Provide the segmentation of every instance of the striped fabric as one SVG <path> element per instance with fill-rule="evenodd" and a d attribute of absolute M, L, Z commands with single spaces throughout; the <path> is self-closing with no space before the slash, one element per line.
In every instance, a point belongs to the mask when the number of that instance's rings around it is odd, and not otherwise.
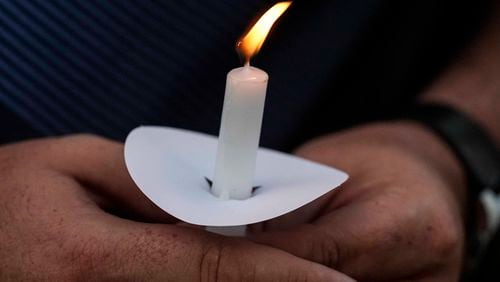
<path fill-rule="evenodd" d="M 133 127 L 142 124 L 161 124 L 186 128 L 216 134 L 220 117 L 226 72 L 240 64 L 234 49 L 234 43 L 255 15 L 272 5 L 275 1 L 257 0 L 192 0 L 186 1 L 148 0 L 0 0 L 0 101 L 46 136 L 78 132 L 91 132 L 122 140 Z M 314 11 L 306 1 L 298 1 L 279 27 L 280 31 L 273 36 L 255 63 L 270 73 L 271 83 L 264 127 L 264 145 L 277 146 L 292 135 L 315 100 L 314 93 L 323 88 L 343 52 L 348 49 L 355 33 L 346 33 L 344 25 L 355 31 L 372 11 L 376 1 L 372 0 L 354 4 L 342 3 L 340 11 L 332 12 L 338 1 L 317 1 Z M 325 33 L 336 37 L 335 44 L 322 40 Z M 309 43 L 316 42 L 315 51 Z"/>

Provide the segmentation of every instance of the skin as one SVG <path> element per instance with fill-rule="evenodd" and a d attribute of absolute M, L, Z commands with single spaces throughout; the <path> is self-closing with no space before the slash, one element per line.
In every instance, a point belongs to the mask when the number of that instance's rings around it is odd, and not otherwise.
<path fill-rule="evenodd" d="M 465 183 L 460 166 L 446 146 L 425 129 L 416 124 L 400 122 L 391 124 L 375 124 L 353 129 L 340 134 L 323 137 L 304 146 L 297 151 L 298 155 L 339 168 L 350 174 L 350 179 L 342 186 L 309 205 L 282 217 L 252 227 L 251 240 L 280 248 L 295 255 L 329 266 L 362 281 L 458 281 L 462 260 L 464 240 L 463 236 L 462 207 Z M 425 151 L 421 147 L 422 141 L 425 145 Z"/>
<path fill-rule="evenodd" d="M 353 281 L 344 275 L 324 266 L 299 258 L 280 250 L 244 240 L 222 237 L 196 229 L 174 224 L 174 220 L 161 212 L 139 192 L 128 175 L 124 166 L 123 145 L 93 136 L 80 135 L 54 139 L 44 139 L 5 146 L 0 149 L 0 179 L 2 196 L 0 202 L 0 281 Z M 111 214 L 111 210 L 117 212 L 125 210 L 130 211 L 126 216 L 135 220 L 131 220 Z"/>

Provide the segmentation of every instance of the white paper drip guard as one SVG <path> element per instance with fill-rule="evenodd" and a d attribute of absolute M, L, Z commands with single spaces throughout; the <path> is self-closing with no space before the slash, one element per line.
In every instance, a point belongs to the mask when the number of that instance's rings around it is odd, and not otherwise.
<path fill-rule="evenodd" d="M 260 186 L 248 200 L 221 200 L 210 193 L 210 187 L 205 179 L 213 177 L 217 144 L 217 138 L 210 135 L 175 128 L 152 126 L 142 126 L 133 130 L 128 136 L 125 143 L 125 162 L 131 176 L 141 191 L 154 203 L 169 214 L 183 221 L 193 224 L 205 226 L 233 226 L 246 225 L 271 219 L 292 211 L 314 200 L 337 187 L 347 180 L 348 174 L 334 168 L 319 164 L 291 155 L 268 149 L 260 148 L 257 157 L 254 186 Z"/>

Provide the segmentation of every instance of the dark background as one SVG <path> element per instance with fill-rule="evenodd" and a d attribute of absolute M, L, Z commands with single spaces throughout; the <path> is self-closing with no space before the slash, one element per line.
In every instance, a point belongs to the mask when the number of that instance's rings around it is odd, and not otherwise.
<path fill-rule="evenodd" d="M 236 40 L 256 15 L 270 7 L 275 1 L 252 0 L 240 1 L 19 1 L 0 1 L 0 49 L 0 113 L 5 127 L 0 141 L 7 142 L 40 136 L 87 132 L 122 140 L 131 129 L 142 124 L 157 124 L 186 128 L 217 135 L 226 75 L 229 70 L 242 64 L 234 50 Z M 262 145 L 288 151 L 311 137 L 391 115 L 407 108 L 419 93 L 475 34 L 488 7 L 488 1 L 402 1 L 380 0 L 348 1 L 336 0 L 296 1 L 274 30 L 259 55 L 251 64 L 268 71 L 270 78 L 262 135 Z"/>

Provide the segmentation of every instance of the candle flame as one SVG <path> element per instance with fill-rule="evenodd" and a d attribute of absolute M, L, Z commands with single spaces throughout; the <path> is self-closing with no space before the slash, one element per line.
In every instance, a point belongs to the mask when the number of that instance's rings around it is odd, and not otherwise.
<path fill-rule="evenodd" d="M 237 46 L 238 51 L 243 55 L 246 61 L 246 64 L 249 64 L 250 58 L 255 55 L 259 51 L 265 40 L 270 30 L 276 21 L 288 8 L 291 5 L 292 1 L 286 1 L 277 3 L 264 13 L 259 19 L 243 37 L 238 41 Z"/>

